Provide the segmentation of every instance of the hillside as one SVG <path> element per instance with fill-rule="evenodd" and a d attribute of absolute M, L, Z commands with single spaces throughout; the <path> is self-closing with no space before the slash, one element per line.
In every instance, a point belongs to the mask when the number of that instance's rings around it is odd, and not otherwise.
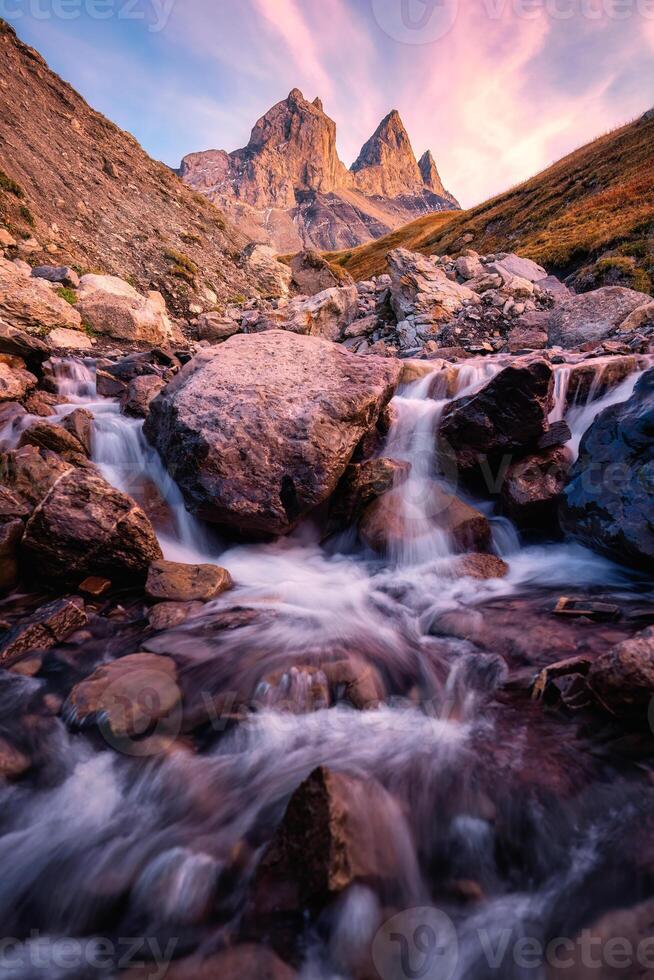
<path fill-rule="evenodd" d="M 359 279 L 385 271 L 385 254 L 392 248 L 401 246 L 428 254 L 456 253 L 468 247 L 484 254 L 502 250 L 517 251 L 560 275 L 575 274 L 575 283 L 581 290 L 615 282 L 651 292 L 654 275 L 654 180 L 654 114 L 648 113 L 643 117 L 573 152 L 525 183 L 469 211 L 426 216 L 367 246 L 328 255 Z"/>
<path fill-rule="evenodd" d="M 274 247 L 279 252 L 296 251 L 304 247 L 320 250 L 352 247 L 375 239 L 421 215 L 460 207 L 455 198 L 444 189 L 433 155 L 428 150 L 418 162 L 398 111 L 392 110 L 382 121 L 349 171 L 339 158 L 336 141 L 336 124 L 324 111 L 321 99 L 307 100 L 299 89 L 293 89 L 286 99 L 276 104 L 254 125 L 248 145 L 237 151 L 209 150 L 188 154 L 183 160 L 179 172 L 186 183 L 213 201 L 254 240 Z"/>
<path fill-rule="evenodd" d="M 187 187 L 169 168 L 151 159 L 133 138 L 88 106 L 75 90 L 53 73 L 39 54 L 21 42 L 7 22 L 0 21 L 0 221 L 19 242 L 19 254 L 33 265 L 43 262 L 72 264 L 80 271 L 101 271 L 125 277 L 142 289 L 156 288 L 164 294 L 171 309 L 183 315 L 192 301 L 206 308 L 235 294 L 256 292 L 256 280 L 240 264 L 240 253 L 248 241 L 208 200 Z"/>

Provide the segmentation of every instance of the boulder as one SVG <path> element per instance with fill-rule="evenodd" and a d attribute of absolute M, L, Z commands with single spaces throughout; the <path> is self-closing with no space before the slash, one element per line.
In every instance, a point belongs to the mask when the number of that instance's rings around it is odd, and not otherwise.
<path fill-rule="evenodd" d="M 360 358 L 325 340 L 276 331 L 258 335 L 237 335 L 219 347 L 199 353 L 153 402 L 144 429 L 182 490 L 190 510 L 208 521 L 249 534 L 285 534 L 332 495 L 361 439 L 373 428 L 398 384 L 401 368 L 397 361 L 372 357 Z"/>
<path fill-rule="evenodd" d="M 291 261 L 292 281 L 302 295 L 313 296 L 330 288 L 352 284 L 352 278 L 344 269 L 332 265 L 318 253 L 312 250 L 306 250 L 296 254 Z"/>
<path fill-rule="evenodd" d="M 375 500 L 401 483 L 409 476 L 410 464 L 385 457 L 376 457 L 360 463 L 355 463 L 348 466 L 330 501 L 329 522 L 330 530 L 349 526 L 356 521 L 366 507 Z"/>
<path fill-rule="evenodd" d="M 508 274 L 508 278 L 517 277 L 526 280 L 531 283 L 535 283 L 546 278 L 547 274 L 546 270 L 532 260 L 518 256 L 514 253 L 510 253 L 505 255 L 492 265 L 496 267 L 504 273 Z"/>
<path fill-rule="evenodd" d="M 28 446 L 0 455 L 0 482 L 4 500 L 7 495 L 23 509 L 22 514 L 28 516 L 46 497 L 56 482 L 73 469 L 72 465 L 64 461 L 54 452 L 32 446 Z"/>
<path fill-rule="evenodd" d="M 378 887 L 403 880 L 408 869 L 402 870 L 401 835 L 398 831 L 399 809 L 379 783 L 350 776 L 321 767 L 315 770 L 297 789 L 290 800 L 285 815 L 259 865 L 253 885 L 253 915 L 257 923 L 274 914 L 301 914 L 304 909 L 316 912 L 358 880 Z"/>
<path fill-rule="evenodd" d="M 619 331 L 619 335 L 635 333 L 646 327 L 654 327 L 654 301 L 651 301 L 644 305 L 640 306 L 624 320 L 620 323 Z"/>
<path fill-rule="evenodd" d="M 137 418 L 146 418 L 149 412 L 150 404 L 165 386 L 165 382 L 160 378 L 154 375 L 142 375 L 131 380 L 125 392 L 121 395 L 120 404 L 124 414 Z"/>
<path fill-rule="evenodd" d="M 76 469 L 70 468 L 59 476 L 46 494 L 41 497 L 27 523 L 21 549 L 22 558 L 40 578 L 76 583 L 90 575 L 144 579 L 151 562 L 163 557 L 155 533 L 146 515 L 128 496 L 113 488 L 93 469 Z"/>
<path fill-rule="evenodd" d="M 152 600 L 171 602 L 209 601 L 233 587 L 232 579 L 226 569 L 211 564 L 193 565 L 160 560 L 152 563 L 148 571 L 146 586 L 146 595 Z"/>
<path fill-rule="evenodd" d="M 177 681 L 176 663 L 170 658 L 147 653 L 138 653 L 126 656 L 101 666 L 89 677 L 77 684 L 72 690 L 64 706 L 63 713 L 69 723 L 81 726 L 100 722 L 113 736 L 130 738 L 143 735 L 154 725 L 173 720 L 176 726 L 182 696 Z"/>
<path fill-rule="evenodd" d="M 6 632 L 0 639 L 0 665 L 5 668 L 9 667 L 25 654 L 36 650 L 43 651 L 66 639 L 69 635 L 88 623 L 83 600 L 76 597 L 72 599 L 63 599 L 57 600 L 42 607 L 35 613 Z"/>
<path fill-rule="evenodd" d="M 23 359 L 28 369 L 38 374 L 42 365 L 50 356 L 51 352 L 50 347 L 38 338 L 13 327 L 4 322 L 0 318 L 0 353 Z"/>
<path fill-rule="evenodd" d="M 246 247 L 244 254 L 248 268 L 254 275 L 258 285 L 265 297 L 273 299 L 285 297 L 289 295 L 291 279 L 291 270 L 286 264 L 278 260 L 276 251 L 270 245 L 256 244 Z"/>
<path fill-rule="evenodd" d="M 217 342 L 226 340 L 241 330 L 241 324 L 239 320 L 213 312 L 205 313 L 198 317 L 197 330 L 199 340 L 205 340 L 211 342 Z"/>
<path fill-rule="evenodd" d="M 48 333 L 48 342 L 52 348 L 60 350 L 91 350 L 93 347 L 93 340 L 85 333 L 68 329 L 60 328 L 56 328 Z"/>
<path fill-rule="evenodd" d="M 436 483 L 429 490 L 427 529 L 422 509 L 416 521 L 411 511 L 402 505 L 400 491 L 392 489 L 369 506 L 364 513 L 359 525 L 359 530 L 362 540 L 371 548 L 380 553 L 397 553 L 413 541 L 418 541 L 432 527 L 439 528 L 448 534 L 452 545 L 459 552 L 489 552 L 491 548 L 491 535 L 490 526 L 485 516 L 463 501 L 445 491 Z"/>
<path fill-rule="evenodd" d="M 391 305 L 399 323 L 411 315 L 425 315 L 435 324 L 448 320 L 461 309 L 464 301 L 476 299 L 475 293 L 469 288 L 460 285 L 449 279 L 445 273 L 432 259 L 403 249 L 395 249 L 387 257 L 391 278 Z"/>
<path fill-rule="evenodd" d="M 535 359 L 530 361 L 518 362 L 505 368 L 477 393 L 453 401 L 446 408 L 441 419 L 439 435 L 447 453 L 453 455 L 460 472 L 464 475 L 478 472 L 484 461 L 529 452 L 550 428 L 548 418 L 553 406 L 553 377 L 551 367 L 544 360 Z"/>
<path fill-rule="evenodd" d="M 151 608 L 148 613 L 148 621 L 153 630 L 158 631 L 172 630 L 203 610 L 205 604 L 200 601 L 191 601 L 189 602 L 161 602 Z"/>
<path fill-rule="evenodd" d="M 596 698 L 606 707 L 614 713 L 630 715 L 634 718 L 639 710 L 646 713 L 654 693 L 654 627 L 650 627 L 637 635 L 618 644 L 609 650 L 599 655 L 591 664 L 588 675 L 588 682 Z"/>
<path fill-rule="evenodd" d="M 64 459 L 75 463 L 78 456 L 87 456 L 86 449 L 78 439 L 61 425 L 49 421 L 43 420 L 34 423 L 21 434 L 18 444 L 19 448 L 26 446 L 34 446 L 49 450 L 58 454 Z"/>
<path fill-rule="evenodd" d="M 576 295 L 566 302 L 555 308 L 550 318 L 548 334 L 550 346 L 557 345 L 567 349 L 572 349 L 585 344 L 596 344 L 613 334 L 631 314 L 640 307 L 651 304 L 653 299 L 646 294 L 618 286 L 609 286 L 587 293 Z"/>
<path fill-rule="evenodd" d="M 38 382 L 36 377 L 26 370 L 13 368 L 0 361 L 0 402 L 14 401 L 18 401 L 26 397 L 29 391 L 35 388 Z"/>
<path fill-rule="evenodd" d="M 651 475 L 654 457 L 654 370 L 649 370 L 639 381 L 631 398 L 627 401 L 607 408 L 600 413 L 582 439 L 579 456 L 572 469 L 562 502 L 560 518 L 564 530 L 587 546 L 603 553 L 614 560 L 652 570 L 654 566 L 654 528 L 651 517 L 654 504 L 654 491 Z"/>
<path fill-rule="evenodd" d="M 128 283 L 118 277 L 88 274 L 82 277 L 76 308 L 84 321 L 96 332 L 119 339 L 163 345 L 173 337 L 173 328 L 166 311 L 165 303 L 159 293 L 150 292 L 146 298 Z"/>
<path fill-rule="evenodd" d="M 64 328 L 81 331 L 82 321 L 79 311 L 59 296 L 45 280 L 25 276 L 12 264 L 0 258 L 0 317 L 11 327 L 28 332 L 42 330 L 46 332 L 56 328 Z"/>
<path fill-rule="evenodd" d="M 92 451 L 94 417 L 91 412 L 86 409 L 80 408 L 72 411 L 63 418 L 61 424 L 63 428 L 78 440 L 87 456 L 91 457 Z"/>
<path fill-rule="evenodd" d="M 57 266 L 45 265 L 32 268 L 31 275 L 36 278 L 40 278 L 62 286 L 75 289 L 79 287 L 80 283 L 80 278 L 75 270 L 67 266 Z"/>
<path fill-rule="evenodd" d="M 358 312 L 358 293 L 355 285 L 344 287 L 333 287 L 308 298 L 300 297 L 277 310 L 264 314 L 257 324 L 256 330 L 271 330 L 280 329 L 298 334 L 323 338 L 334 342 L 340 340 L 348 326 L 356 319 Z"/>
<path fill-rule="evenodd" d="M 509 467 L 501 489 L 501 497 L 503 508 L 508 517 L 521 528 L 527 530 L 550 531 L 558 528 L 557 512 L 572 464 L 572 452 L 564 447 L 557 447 L 524 458 Z"/>
<path fill-rule="evenodd" d="M 484 268 L 479 257 L 475 252 L 470 254 L 461 256 L 455 261 L 455 268 L 458 275 L 465 280 L 471 280 L 483 276 L 485 272 Z"/>
<path fill-rule="evenodd" d="M 566 396 L 566 410 L 576 405 L 582 405 L 587 402 L 591 393 L 594 399 L 598 399 L 617 386 L 638 370 L 640 359 L 634 355 L 617 355 L 619 356 L 594 358 L 565 368 L 569 373 Z"/>

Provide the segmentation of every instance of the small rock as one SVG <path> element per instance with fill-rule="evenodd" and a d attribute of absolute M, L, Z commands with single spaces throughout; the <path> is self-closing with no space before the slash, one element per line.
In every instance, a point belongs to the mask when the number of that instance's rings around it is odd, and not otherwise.
<path fill-rule="evenodd" d="M 89 350 L 93 348 L 93 340 L 87 334 L 80 331 L 75 331 L 63 328 L 57 328 L 48 333 L 48 342 L 54 349 L 67 350 Z"/>
<path fill-rule="evenodd" d="M 88 595 L 97 598 L 103 596 L 112 588 L 112 584 L 111 580 L 105 578 L 93 576 L 89 576 L 78 586 L 78 591 L 85 595 Z"/>
<path fill-rule="evenodd" d="M 46 265 L 33 268 L 31 274 L 34 277 L 43 279 L 66 287 L 75 289 L 79 287 L 80 283 L 80 278 L 75 270 L 67 266 L 52 266 Z"/>
<path fill-rule="evenodd" d="M 130 381 L 126 391 L 121 396 L 120 402 L 122 411 L 127 415 L 138 418 L 147 418 L 151 402 L 153 401 L 165 386 L 165 382 L 160 377 L 144 375 L 135 378 Z"/>
<path fill-rule="evenodd" d="M 153 630 L 158 631 L 171 630 L 183 624 L 188 619 L 201 612 L 205 603 L 198 601 L 190 602 L 160 602 L 148 611 L 148 621 Z"/>
<path fill-rule="evenodd" d="M 209 601 L 233 587 L 231 576 L 224 568 L 210 564 L 198 565 L 189 565 L 161 560 L 157 560 L 150 565 L 146 585 L 146 595 L 151 599 L 161 601 L 187 602 L 195 600 L 205 602 Z"/>
<path fill-rule="evenodd" d="M 82 599 L 76 597 L 72 599 L 61 599 L 41 607 L 37 612 L 8 631 L 0 640 L 0 665 L 6 668 L 14 663 L 25 654 L 37 650 L 47 650 L 87 623 L 87 617 Z"/>

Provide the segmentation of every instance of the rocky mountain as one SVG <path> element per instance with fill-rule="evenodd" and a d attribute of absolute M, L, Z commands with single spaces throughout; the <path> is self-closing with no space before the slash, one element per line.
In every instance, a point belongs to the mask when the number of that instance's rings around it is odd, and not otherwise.
<path fill-rule="evenodd" d="M 341 263 L 354 278 L 363 279 L 386 271 L 386 254 L 397 246 L 429 255 L 457 255 L 468 247 L 484 254 L 513 249 L 564 277 L 572 276 L 572 286 L 581 291 L 617 284 L 650 293 L 654 279 L 654 248 L 651 233 L 654 223 L 654 187 L 651 176 L 654 165 L 654 110 L 650 110 L 637 120 L 578 149 L 525 183 L 468 211 L 450 212 L 423 216 L 379 240 L 328 258 Z M 419 164 L 424 182 L 440 195 L 442 186 L 432 160 L 425 155 Z"/>
<path fill-rule="evenodd" d="M 325 113 L 320 98 L 310 102 L 295 88 L 284 101 L 278 103 L 255 124 L 247 147 L 230 153 L 214 150 L 190 154 L 183 159 L 179 173 L 185 182 L 225 210 L 254 240 L 270 244 L 282 252 L 294 251 L 301 247 L 324 249 L 351 247 L 376 238 L 421 214 L 459 207 L 455 199 L 445 191 L 430 151 L 417 163 L 407 132 L 397 111 L 391 111 L 368 141 L 349 171 L 339 158 L 336 146 L 336 123 Z"/>
<path fill-rule="evenodd" d="M 89 107 L 76 91 L 54 74 L 38 53 L 22 43 L 8 24 L 0 19 L 0 246 L 14 242 L 16 255 L 34 265 L 46 263 L 76 266 L 78 273 L 101 272 L 122 276 L 143 290 L 155 289 L 163 293 L 173 313 L 186 314 L 194 304 L 207 310 L 235 294 L 254 294 L 260 282 L 241 255 L 249 240 L 201 196 L 189 189 L 169 168 L 151 159 L 132 137 Z"/>

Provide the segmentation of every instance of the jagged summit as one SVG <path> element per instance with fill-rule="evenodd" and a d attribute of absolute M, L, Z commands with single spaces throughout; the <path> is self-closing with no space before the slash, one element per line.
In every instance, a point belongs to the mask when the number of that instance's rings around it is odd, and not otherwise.
<path fill-rule="evenodd" d="M 245 231 L 257 240 L 269 242 L 283 252 L 306 246 L 322 249 L 353 246 L 377 237 L 422 214 L 459 206 L 454 199 L 443 191 L 435 164 L 430 179 L 438 181 L 434 185 L 424 180 L 400 114 L 395 108 L 385 117 L 365 145 L 349 171 L 341 161 L 336 148 L 336 123 L 326 114 L 320 97 L 308 101 L 300 89 L 294 87 L 286 98 L 273 106 L 255 123 L 247 146 L 231 153 L 215 150 L 191 154 L 183 159 L 180 173 L 185 181 L 231 213 Z"/>
<path fill-rule="evenodd" d="M 418 165 L 422 179 L 425 185 L 438 195 L 450 200 L 455 206 L 459 206 L 456 200 L 445 188 L 443 184 L 435 161 L 431 151 L 427 150 L 419 160 Z"/>

